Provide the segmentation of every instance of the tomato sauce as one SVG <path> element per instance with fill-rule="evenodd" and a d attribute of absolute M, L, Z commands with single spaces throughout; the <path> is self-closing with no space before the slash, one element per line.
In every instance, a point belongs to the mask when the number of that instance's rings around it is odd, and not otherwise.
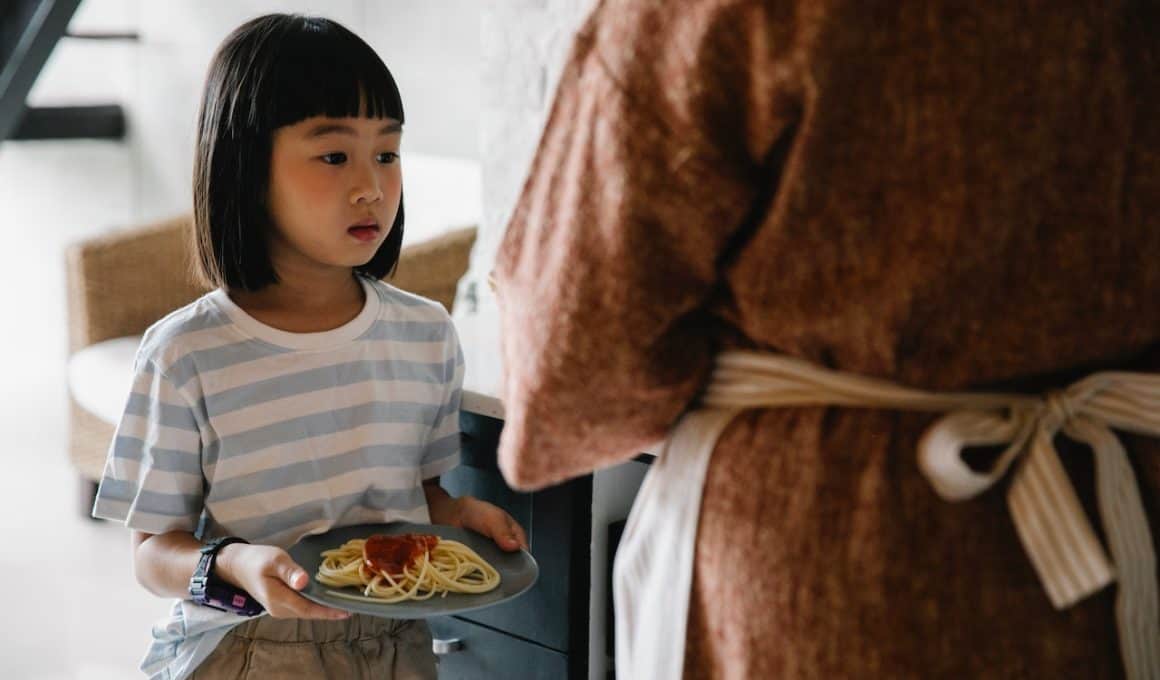
<path fill-rule="evenodd" d="M 433 550 L 439 541 L 437 536 L 425 534 L 413 534 L 389 535 L 375 534 L 366 539 L 364 546 L 364 561 L 367 567 L 376 572 L 394 575 L 403 573 L 404 569 L 414 563 L 422 555 Z"/>

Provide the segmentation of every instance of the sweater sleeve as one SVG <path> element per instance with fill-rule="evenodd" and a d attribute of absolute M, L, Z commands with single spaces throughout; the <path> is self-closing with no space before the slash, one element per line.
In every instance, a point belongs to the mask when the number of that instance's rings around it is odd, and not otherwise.
<path fill-rule="evenodd" d="M 498 253 L 496 274 L 502 326 L 503 392 L 506 420 L 499 451 L 501 470 L 514 487 L 537 488 L 625 460 L 658 441 L 694 398 L 710 370 L 721 323 L 708 312 L 707 302 L 719 286 L 720 260 L 744 229 L 760 185 L 769 182 L 762 165 L 769 148 L 789 127 L 763 77 L 757 79 L 744 68 L 771 21 L 750 2 L 717 14 L 672 12 L 659 3 L 601 2 L 579 33 L 567 62 L 537 151 Z"/>

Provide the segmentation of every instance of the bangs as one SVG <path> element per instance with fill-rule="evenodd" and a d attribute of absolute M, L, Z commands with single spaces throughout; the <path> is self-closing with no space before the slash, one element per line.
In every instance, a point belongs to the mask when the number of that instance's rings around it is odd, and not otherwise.
<path fill-rule="evenodd" d="M 357 36 L 341 25 L 327 19 L 301 16 L 287 16 L 273 26 L 254 55 L 255 63 L 249 64 L 239 79 L 253 81 L 236 89 L 237 95 L 247 101 L 235 101 L 227 128 L 266 133 L 314 116 L 340 117 L 391 118 L 405 122 L 400 94 L 393 76 L 376 52 Z"/>
<path fill-rule="evenodd" d="M 248 21 L 228 36 L 211 59 L 199 114 L 193 181 L 196 265 L 198 277 L 209 286 L 256 291 L 279 280 L 270 257 L 267 243 L 271 222 L 268 205 L 270 162 L 273 136 L 276 129 L 316 116 L 404 120 L 401 98 L 393 76 L 373 49 L 348 29 L 329 19 L 271 13 Z M 404 233 L 404 208 L 401 195 L 397 213 L 388 236 L 370 261 L 354 271 L 380 279 L 395 270 Z"/>

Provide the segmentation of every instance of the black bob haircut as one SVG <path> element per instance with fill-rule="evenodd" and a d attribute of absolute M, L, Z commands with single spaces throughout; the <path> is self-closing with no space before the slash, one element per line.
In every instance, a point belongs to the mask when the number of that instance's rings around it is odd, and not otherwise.
<path fill-rule="evenodd" d="M 271 221 L 267 205 L 273 132 L 313 116 L 391 118 L 404 122 L 401 98 L 393 76 L 374 50 L 351 31 L 329 19 L 272 13 L 249 21 L 231 33 L 217 50 L 208 70 L 199 117 L 193 177 L 195 274 L 208 286 L 255 291 L 279 281 L 269 257 L 267 242 Z M 395 271 L 403 239 L 404 211 L 401 197 L 397 215 L 386 240 L 368 263 L 354 269 L 361 274 L 380 279 Z"/>

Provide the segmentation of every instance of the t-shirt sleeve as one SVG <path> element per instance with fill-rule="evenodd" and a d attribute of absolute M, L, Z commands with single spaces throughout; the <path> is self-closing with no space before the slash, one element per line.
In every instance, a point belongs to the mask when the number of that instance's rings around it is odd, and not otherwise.
<path fill-rule="evenodd" d="M 193 408 L 171 379 L 158 369 L 153 361 L 139 357 L 135 366 L 131 394 L 109 450 L 92 516 L 122 522 L 129 528 L 155 534 L 178 530 L 193 532 L 198 525 L 203 508 L 204 480 L 201 465 L 201 437 Z"/>
<path fill-rule="evenodd" d="M 428 479 L 438 476 L 456 467 L 460 460 L 460 428 L 459 421 L 465 366 L 464 357 L 455 328 L 449 318 L 443 365 L 444 383 L 443 398 L 436 415 L 428 441 L 424 449 L 421 462 L 421 478 Z"/>

